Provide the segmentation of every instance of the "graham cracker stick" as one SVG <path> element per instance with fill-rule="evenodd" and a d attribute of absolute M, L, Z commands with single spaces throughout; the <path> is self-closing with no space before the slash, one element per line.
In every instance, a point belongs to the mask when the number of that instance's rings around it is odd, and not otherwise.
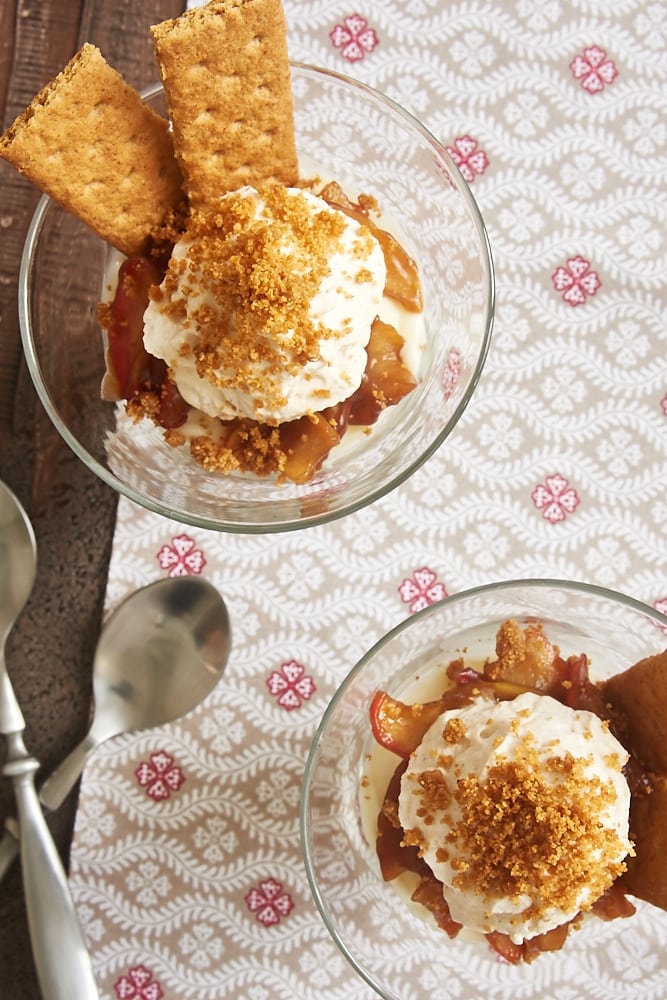
<path fill-rule="evenodd" d="M 667 909 L 667 862 L 665 858 L 665 826 L 667 822 L 667 777 L 654 775 L 651 795 L 633 797 L 630 812 L 630 834 L 635 842 L 636 857 L 627 859 L 628 871 L 622 876 L 621 885 L 626 891 L 663 909 Z"/>
<path fill-rule="evenodd" d="M 630 833 L 635 843 L 636 857 L 628 859 L 628 870 L 621 880 L 622 887 L 632 894 L 667 910 L 667 855 L 665 851 L 665 831 L 667 824 L 667 649 L 661 653 L 646 657 L 623 672 L 612 676 L 603 685 L 604 696 L 618 715 L 622 741 L 636 754 L 650 774 L 651 793 L 633 795 L 630 812 Z"/>
<path fill-rule="evenodd" d="M 0 139 L 0 155 L 41 189 L 88 225 L 91 229 L 127 256 L 143 252 L 150 233 L 162 226 L 183 197 L 182 182 L 167 122 L 154 112 L 107 62 L 96 47 L 86 43 L 56 78 L 46 85 Z"/>
<path fill-rule="evenodd" d="M 287 50 L 285 18 L 280 0 L 214 0 L 203 7 L 192 9 L 177 18 L 160 23 L 151 29 L 174 132 L 175 153 L 180 163 L 190 204 L 194 209 L 204 209 L 223 192 L 272 180 L 291 185 L 298 179 L 298 164 L 294 136 L 291 80 Z"/>
<path fill-rule="evenodd" d="M 621 715 L 627 725 L 629 745 L 649 770 L 667 776 L 667 648 L 664 652 L 644 658 L 623 672 L 610 677 L 603 685 L 604 696 Z"/>

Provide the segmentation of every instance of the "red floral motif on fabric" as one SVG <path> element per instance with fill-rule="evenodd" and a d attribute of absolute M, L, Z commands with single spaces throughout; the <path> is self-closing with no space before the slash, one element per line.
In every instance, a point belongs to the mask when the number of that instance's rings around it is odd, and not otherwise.
<path fill-rule="evenodd" d="M 582 87 L 591 94 L 601 92 L 606 85 L 611 85 L 619 73 L 613 60 L 607 58 L 607 52 L 598 46 L 591 46 L 586 48 L 582 54 L 578 54 L 570 63 L 570 69 L 575 79 L 580 81 Z"/>
<path fill-rule="evenodd" d="M 461 371 L 461 355 L 457 348 L 452 348 L 449 353 L 448 358 L 443 373 L 442 382 L 445 399 L 450 398 L 458 382 Z"/>
<path fill-rule="evenodd" d="M 272 926 L 277 924 L 294 909 L 294 902 L 289 894 L 283 888 L 282 883 L 272 878 L 261 881 L 257 887 L 253 887 L 245 896 L 245 901 L 250 912 L 254 913 L 257 920 L 265 926 Z"/>
<path fill-rule="evenodd" d="M 662 411 L 665 416 L 667 416 L 667 392 L 662 398 L 660 402 L 660 404 Z"/>
<path fill-rule="evenodd" d="M 156 555 L 161 568 L 168 570 L 168 577 L 174 577 L 192 575 L 200 575 L 206 564 L 206 560 L 202 551 L 194 547 L 196 543 L 190 536 L 183 534 L 172 538 L 171 544 L 165 544 Z"/>
<path fill-rule="evenodd" d="M 177 791 L 185 781 L 185 777 L 179 766 L 174 764 L 174 758 L 165 751 L 159 751 L 150 755 L 149 761 L 141 763 L 134 772 L 140 786 L 144 787 L 149 797 L 157 801 L 167 800 L 172 792 Z"/>
<path fill-rule="evenodd" d="M 332 43 L 346 60 L 353 62 L 362 60 L 366 54 L 371 52 L 379 43 L 379 39 L 375 31 L 368 24 L 365 18 L 358 14 L 354 14 L 344 18 L 343 24 L 337 24 L 329 34 Z"/>
<path fill-rule="evenodd" d="M 304 700 L 308 700 L 317 689 L 312 677 L 306 674 L 303 666 L 293 659 L 282 664 L 278 671 L 273 671 L 267 679 L 267 686 L 271 694 L 277 697 L 277 703 L 286 710 L 293 710 L 299 708 Z"/>
<path fill-rule="evenodd" d="M 584 304 L 589 296 L 594 296 L 602 285 L 597 273 L 591 269 L 589 261 L 579 255 L 568 259 L 564 266 L 559 266 L 552 276 L 552 281 L 556 290 L 563 293 L 562 298 L 565 302 L 574 307 Z"/>
<path fill-rule="evenodd" d="M 141 965 L 130 969 L 127 974 L 120 977 L 114 985 L 115 992 L 119 1000 L 162 1000 L 164 993 L 159 983 L 153 979 L 152 971 Z"/>
<path fill-rule="evenodd" d="M 546 477 L 546 482 L 538 484 L 533 490 L 531 496 L 534 504 L 537 509 L 542 511 L 542 516 L 551 523 L 557 523 L 563 521 L 567 515 L 573 512 L 578 507 L 580 500 L 576 490 L 569 485 L 568 480 L 559 474 Z"/>
<path fill-rule="evenodd" d="M 415 613 L 439 600 L 444 599 L 448 594 L 444 584 L 438 582 L 436 573 L 426 567 L 422 567 L 414 572 L 411 578 L 403 580 L 398 589 L 402 601 L 409 606 L 410 612 Z"/>
<path fill-rule="evenodd" d="M 484 150 L 478 148 L 478 141 L 467 135 L 455 139 L 454 146 L 448 146 L 447 151 L 450 155 L 468 184 L 472 183 L 476 176 L 483 174 L 489 165 L 489 161 Z"/>

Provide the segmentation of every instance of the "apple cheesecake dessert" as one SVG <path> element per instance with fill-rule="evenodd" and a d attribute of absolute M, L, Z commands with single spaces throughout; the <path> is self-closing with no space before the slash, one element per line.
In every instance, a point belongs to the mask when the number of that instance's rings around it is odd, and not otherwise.
<path fill-rule="evenodd" d="M 484 936 L 493 950 L 509 963 L 531 962 L 544 951 L 559 950 L 587 912 L 607 920 L 634 914 L 631 894 L 667 909 L 664 853 L 659 848 L 665 816 L 665 762 L 657 760 L 654 747 L 661 742 L 653 722 L 663 715 L 667 652 L 644 661 L 603 683 L 592 683 L 586 654 L 563 657 L 539 624 L 507 620 L 497 630 L 495 656 L 477 667 L 455 658 L 443 670 L 438 697 L 424 702 L 399 701 L 384 691 L 377 692 L 369 709 L 374 741 L 400 758 L 385 791 L 376 824 L 375 845 L 384 880 L 402 882 L 412 901 L 420 905 L 452 939 L 464 928 Z"/>
<path fill-rule="evenodd" d="M 0 139 L 0 154 L 81 219 L 117 250 L 97 317 L 105 333 L 106 373 L 101 391 L 105 399 L 122 402 L 133 420 L 148 419 L 162 428 L 168 444 L 187 448 L 196 462 L 210 471 L 247 473 L 300 483 L 310 480 L 352 426 L 368 434 L 377 420 L 417 386 L 418 374 L 405 349 L 405 331 L 416 332 L 423 302 L 417 265 L 389 229 L 380 224 L 381 211 L 374 194 L 346 190 L 335 180 L 319 180 L 317 169 L 302 177 L 296 148 L 285 20 L 280 0 L 215 0 L 151 28 L 169 122 L 153 112 L 92 45 L 86 44 Z"/>

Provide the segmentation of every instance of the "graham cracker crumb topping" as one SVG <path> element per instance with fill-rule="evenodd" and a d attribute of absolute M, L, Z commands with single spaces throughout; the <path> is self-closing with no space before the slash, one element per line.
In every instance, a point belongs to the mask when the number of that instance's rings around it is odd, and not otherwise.
<path fill-rule="evenodd" d="M 454 744 L 460 744 L 465 740 L 467 733 L 467 729 L 463 720 L 458 717 L 453 717 L 447 721 L 445 728 L 443 732 L 443 736 L 445 743 Z"/>
<path fill-rule="evenodd" d="M 271 221 L 256 217 L 256 199 L 242 192 L 221 200 L 215 213 L 193 212 L 185 235 L 190 268 L 182 258 L 171 260 L 164 285 L 164 291 L 155 295 L 165 313 L 189 328 L 199 330 L 192 350 L 198 375 L 220 387 L 261 394 L 268 408 L 279 408 L 286 402 L 279 382 L 285 372 L 295 373 L 319 357 L 321 340 L 340 337 L 347 331 L 332 329 L 312 320 L 309 309 L 324 277 L 331 273 L 330 260 L 341 247 L 341 239 L 349 224 L 345 217 L 325 206 L 313 212 L 312 203 L 300 192 L 294 193 L 280 185 L 268 185 L 259 192 Z M 355 277 L 358 282 L 369 281 L 370 273 L 365 265 L 374 244 L 370 233 L 362 228 L 352 250 L 360 265 Z M 184 317 L 182 299 L 196 295 L 202 285 L 201 274 L 206 274 L 205 285 L 216 306 L 204 302 Z M 175 302 L 172 298 L 180 281 L 180 293 Z M 192 287 L 187 277 L 192 272 Z M 265 335 L 258 339 L 258 329 Z"/>
<path fill-rule="evenodd" d="M 459 777 L 451 793 L 441 773 L 425 771 L 411 789 L 420 799 L 419 817 L 427 827 L 448 808 L 452 795 L 462 814 L 438 849 L 440 858 L 447 858 L 456 874 L 452 884 L 462 891 L 487 897 L 530 898 L 531 902 L 524 915 L 540 919 L 552 906 L 563 910 L 588 908 L 627 867 L 618 859 L 626 852 L 616 831 L 604 826 L 604 813 L 615 801 L 615 789 L 589 773 L 591 758 L 574 758 L 568 751 L 542 760 L 529 733 L 521 742 L 516 761 L 500 757 L 482 779 L 473 774 Z M 405 831 L 405 843 L 419 843 L 421 838 L 416 830 Z M 593 866 L 590 858 L 599 858 Z M 585 889 L 586 899 L 579 899 Z"/>

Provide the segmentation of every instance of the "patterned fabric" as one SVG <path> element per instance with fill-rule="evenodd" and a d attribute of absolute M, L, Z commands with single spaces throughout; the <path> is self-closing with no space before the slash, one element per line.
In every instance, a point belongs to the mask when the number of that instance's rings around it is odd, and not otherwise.
<path fill-rule="evenodd" d="M 498 278 L 495 335 L 481 384 L 453 436 L 412 479 L 374 506 L 327 526 L 279 536 L 216 535 L 169 522 L 121 500 L 107 592 L 109 610 L 132 589 L 165 575 L 202 574 L 221 589 L 233 622 L 233 651 L 224 680 L 204 704 L 179 724 L 111 740 L 96 752 L 84 775 L 71 858 L 72 885 L 105 1000 L 320 1000 L 360 1000 L 373 995 L 338 952 L 316 913 L 303 869 L 298 832 L 299 784 L 313 732 L 334 689 L 357 660 L 389 627 L 437 599 L 494 579 L 547 576 L 590 581 L 626 592 L 664 611 L 667 607 L 667 337 L 665 332 L 667 131 L 666 15 L 662 0 L 466 0 L 450 5 L 437 0 L 368 2 L 358 8 L 329 0 L 285 0 L 291 57 L 357 76 L 402 103 L 446 145 L 470 184 L 488 225 Z M 453 964 L 449 983 L 430 983 L 426 968 L 404 986 L 404 998 L 504 998 L 635 996 L 662 1000 L 667 993 L 667 917 L 655 911 L 624 922 L 614 969 L 583 961 L 578 947 L 515 970 L 482 953 L 474 970 Z M 607 939 L 618 929 L 602 924 Z"/>

